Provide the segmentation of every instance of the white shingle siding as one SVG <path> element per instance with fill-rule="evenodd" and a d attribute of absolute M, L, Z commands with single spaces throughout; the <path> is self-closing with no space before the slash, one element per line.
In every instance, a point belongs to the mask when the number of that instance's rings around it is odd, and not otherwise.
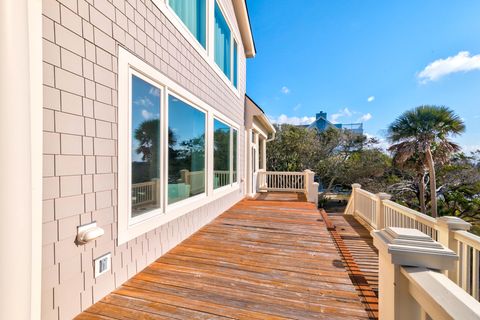
<path fill-rule="evenodd" d="M 117 227 L 117 96 L 117 45 L 123 46 L 131 51 L 214 108 L 218 110 L 240 125 L 239 138 L 239 176 L 243 177 L 244 160 L 243 99 L 245 91 L 245 54 L 239 49 L 239 97 L 234 93 L 196 50 L 150 0 L 43 0 L 44 107 L 44 178 L 42 312 L 42 319 L 70 319 L 122 283 L 243 197 L 241 192 L 235 192 L 202 207 L 120 246 L 116 247 Z M 94 221 L 105 230 L 105 236 L 84 246 L 75 246 L 76 226 Z M 96 279 L 93 274 L 93 259 L 108 252 L 112 252 L 112 271 Z M 239 35 L 231 0 L 222 0 L 227 15 L 235 29 L 234 34 Z"/>

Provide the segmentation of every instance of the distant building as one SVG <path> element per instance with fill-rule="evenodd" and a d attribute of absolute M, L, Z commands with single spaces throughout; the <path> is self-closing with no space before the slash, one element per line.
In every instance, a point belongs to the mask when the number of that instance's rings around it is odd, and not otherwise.
<path fill-rule="evenodd" d="M 327 120 L 327 113 L 322 111 L 316 114 L 316 120 L 309 125 L 304 125 L 302 126 L 310 129 L 315 127 L 320 133 L 331 127 L 334 128 L 343 129 L 351 131 L 358 134 L 363 134 L 363 123 L 351 123 L 347 124 L 337 123 L 333 123 Z"/>

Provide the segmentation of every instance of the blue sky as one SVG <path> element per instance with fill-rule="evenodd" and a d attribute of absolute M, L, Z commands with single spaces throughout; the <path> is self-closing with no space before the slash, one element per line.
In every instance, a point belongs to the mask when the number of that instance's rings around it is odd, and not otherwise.
<path fill-rule="evenodd" d="M 466 133 L 455 139 L 467 150 L 480 148 L 480 1 L 476 0 L 424 0 L 420 1 L 328 0 L 247 0 L 257 49 L 257 56 L 247 62 L 247 92 L 265 111 L 272 120 L 295 123 L 306 122 L 320 110 L 327 111 L 330 119 L 340 122 L 353 122 L 363 119 L 366 133 L 382 137 L 388 125 L 404 111 L 422 104 L 447 105 L 463 118 L 467 127 Z"/>

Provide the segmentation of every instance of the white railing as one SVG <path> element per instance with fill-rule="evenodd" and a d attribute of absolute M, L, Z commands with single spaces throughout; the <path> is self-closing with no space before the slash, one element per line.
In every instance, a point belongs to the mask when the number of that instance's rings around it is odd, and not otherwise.
<path fill-rule="evenodd" d="M 480 237 L 466 231 L 458 230 L 454 232 L 454 239 L 457 243 L 457 250 L 453 250 L 459 255 L 459 260 L 457 264 L 457 272 L 454 281 L 477 300 L 480 300 Z"/>
<path fill-rule="evenodd" d="M 377 197 L 373 194 L 361 189 L 357 189 L 355 196 L 355 213 L 362 217 L 369 225 L 375 229 L 377 228 Z"/>
<path fill-rule="evenodd" d="M 156 202 L 157 191 L 156 190 L 157 181 L 151 181 L 147 182 L 132 184 L 132 207 L 136 207 Z"/>
<path fill-rule="evenodd" d="M 276 172 L 261 170 L 257 171 L 257 189 L 261 192 L 275 191 L 284 192 L 303 192 L 306 196 L 308 202 L 318 204 L 318 183 L 314 182 L 314 177 L 315 173 L 310 170 L 306 170 L 302 172 Z"/>
<path fill-rule="evenodd" d="M 383 204 L 384 226 L 382 227 L 395 227 L 410 228 L 419 230 L 436 240 L 438 239 L 437 234 L 437 230 L 435 229 L 436 219 L 401 205 L 389 200 L 382 200 Z"/>
<path fill-rule="evenodd" d="M 456 253 L 460 258 L 454 270 L 448 272 L 448 277 L 459 286 L 476 299 L 480 301 L 480 237 L 467 232 L 471 225 L 456 217 L 441 217 L 436 219 L 411 209 L 389 200 L 390 196 L 384 193 L 374 194 L 361 189 L 361 185 L 353 184 L 352 193 L 344 214 L 353 214 L 368 225 L 372 230 L 379 230 L 389 227 L 409 228 L 421 231 L 450 249 Z"/>
<path fill-rule="evenodd" d="M 218 186 L 224 186 L 230 184 L 230 171 L 223 171 L 218 170 L 214 171 L 214 183 Z"/>
<path fill-rule="evenodd" d="M 305 172 L 280 172 L 262 171 L 258 171 L 258 181 L 259 189 L 265 191 L 283 191 L 300 192 L 305 191 Z"/>
<path fill-rule="evenodd" d="M 419 319 L 480 319 L 480 304 L 476 301 L 453 282 L 440 272 L 425 268 L 413 267 L 401 267 L 401 274 L 405 277 L 407 290 L 404 294 L 410 296 L 414 302 L 413 305 L 403 302 L 412 300 L 399 297 L 397 303 L 404 304 L 397 307 L 420 315 Z M 411 315 L 408 319 L 413 319 L 415 315 Z"/>

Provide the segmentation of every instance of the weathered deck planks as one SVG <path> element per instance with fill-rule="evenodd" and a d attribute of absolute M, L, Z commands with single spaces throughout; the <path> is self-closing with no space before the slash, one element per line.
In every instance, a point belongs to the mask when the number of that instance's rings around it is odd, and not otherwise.
<path fill-rule="evenodd" d="M 77 317 L 77 319 L 221 319 L 225 318 L 248 319 L 368 319 L 368 316 L 342 263 L 341 258 L 317 209 L 295 194 L 265 194 L 254 200 L 243 200 L 146 268 L 109 295 Z"/>

